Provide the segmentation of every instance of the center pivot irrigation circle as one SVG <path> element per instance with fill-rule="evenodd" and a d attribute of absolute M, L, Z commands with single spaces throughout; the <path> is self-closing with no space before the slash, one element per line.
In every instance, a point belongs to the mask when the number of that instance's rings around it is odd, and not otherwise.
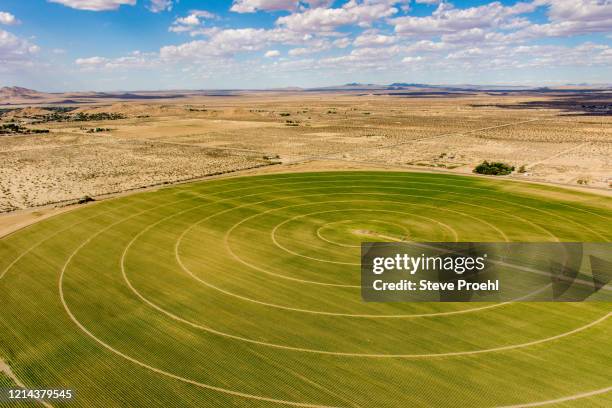
<path fill-rule="evenodd" d="M 360 244 L 348 244 L 336 241 L 325 236 L 329 232 L 345 228 L 347 224 L 357 225 L 364 220 L 346 219 L 344 220 L 327 222 L 319 226 L 316 230 L 316 234 L 319 239 L 326 242 L 340 247 L 351 248 L 359 248 Z M 400 234 L 394 234 L 393 238 L 397 239 L 397 241 L 405 241 L 409 239 L 410 235 L 410 231 L 408 227 L 395 223 L 374 219 L 367 219 L 365 224 L 374 225 L 379 225 L 401 231 Z M 350 232 L 353 239 L 357 236 L 361 236 L 361 240 L 366 240 L 383 235 L 374 231 L 353 228 Z"/>
<path fill-rule="evenodd" d="M 476 241 L 479 234 L 504 242 L 519 240 L 562 241 L 575 236 L 574 240 L 609 239 L 604 229 L 587 222 L 579 223 L 577 214 L 608 221 L 609 217 L 590 207 L 579 208 L 567 203 L 541 205 L 536 195 L 521 200 L 504 195 L 482 182 L 467 182 L 461 178 L 429 176 L 404 176 L 384 173 L 376 184 L 371 174 L 338 173 L 270 176 L 195 184 L 160 193 L 165 199 L 161 204 L 144 206 L 142 210 L 116 210 L 121 216 L 101 227 L 88 216 L 73 225 L 91 223 L 90 235 L 65 255 L 55 285 L 65 315 L 79 332 L 104 350 L 156 375 L 211 391 L 261 402 L 312 407 L 359 405 L 336 394 L 338 404 L 323 404 L 301 397 L 279 398 L 272 388 L 255 391 L 232 382 L 210 382 L 201 377 L 146 358 L 131 346 L 113 341 L 79 305 L 87 300 L 76 285 L 88 282 L 85 289 L 89 291 L 101 274 L 113 276 L 114 282 L 122 287 L 114 301 L 145 310 L 170 322 L 158 331 L 164 338 L 184 327 L 194 329 L 194 338 L 207 335 L 228 342 L 228 350 L 251 348 L 256 355 L 270 349 L 294 359 L 313 358 L 345 364 L 364 364 L 381 359 L 440 361 L 479 357 L 485 364 L 490 355 L 505 355 L 516 350 L 530 350 L 511 357 L 518 360 L 564 344 L 561 340 L 570 337 L 583 338 L 607 321 L 612 314 L 607 310 L 569 321 L 560 329 L 554 327 L 535 330 L 531 335 L 499 342 L 482 342 L 464 348 L 459 343 L 443 348 L 433 346 L 420 349 L 410 347 L 411 337 L 406 338 L 406 348 L 399 347 L 390 351 L 373 348 L 364 341 L 362 348 L 344 348 L 329 344 L 290 344 L 282 339 L 246 335 L 235 327 L 229 328 L 213 315 L 216 307 L 223 312 L 225 303 L 233 305 L 231 311 L 260 316 L 267 309 L 281 318 L 278 328 L 303 319 L 323 319 L 350 327 L 361 327 L 366 334 L 372 322 L 384 322 L 390 319 L 410 319 L 400 324 L 413 324 L 426 334 L 439 335 L 442 322 L 454 328 L 458 319 L 468 322 L 471 331 L 478 331 L 493 316 L 508 316 L 516 306 L 510 303 L 473 305 L 457 310 L 457 305 L 436 305 L 431 312 L 407 307 L 387 309 L 368 304 L 348 312 L 309 305 L 297 296 L 289 302 L 238 285 L 228 286 L 226 280 L 215 277 L 212 271 L 213 263 L 199 263 L 194 247 L 212 254 L 216 269 L 241 281 L 266 282 L 289 288 L 293 285 L 300 285 L 314 292 L 321 290 L 359 296 L 359 286 L 349 279 L 359 264 L 350 258 L 350 251 L 358 253 L 360 237 L 384 241 L 434 237 L 433 231 L 444 235 L 450 241 Z M 140 262 L 142 249 L 160 239 L 159 252 L 148 254 L 165 265 L 164 272 L 198 284 L 176 286 L 176 302 L 168 302 L 166 293 L 148 285 L 142 276 L 152 281 L 163 277 L 161 270 L 144 270 Z M 120 269 L 118 273 L 105 270 L 86 256 L 109 235 L 122 243 L 121 251 L 110 255 Z M 190 288 L 215 295 L 216 302 L 208 304 L 205 298 L 200 303 L 207 306 L 201 319 L 182 312 L 181 303 Z M 24 249 L 0 274 L 0 283 L 22 273 L 19 266 L 46 241 L 71 230 L 67 227 Z M 532 404 L 570 400 L 606 392 L 608 387 L 536 399 Z M 258 246 L 284 260 L 273 265 L 264 258 L 257 259 Z M 293 373 L 305 382 L 324 390 L 301 373 Z M 303 264 L 311 273 L 300 275 L 298 266 Z M 525 328 L 536 321 L 525 315 Z M 556 224 L 554 220 L 563 220 L 572 230 Z M 358 341 L 359 333 L 345 333 Z M 103 327 L 113 327 L 109 322 L 101 322 Z M 174 283 L 170 275 L 165 281 Z"/>
<path fill-rule="evenodd" d="M 325 262 L 348 265 L 360 265 L 359 263 L 351 262 L 340 262 L 324 259 L 306 256 L 290 249 L 280 244 L 276 237 L 277 231 L 285 225 L 293 221 L 315 215 L 335 213 L 342 213 L 356 211 L 370 213 L 370 212 L 377 213 L 393 214 L 399 217 L 410 217 L 422 219 L 428 221 L 445 229 L 453 236 L 455 242 L 458 241 L 458 233 L 451 227 L 445 223 L 432 218 L 417 214 L 408 212 L 385 210 L 363 209 L 365 208 L 357 209 L 347 208 L 342 210 L 330 210 L 306 213 L 292 217 L 278 224 L 272 229 L 271 236 L 272 240 L 277 247 L 286 252 L 292 255 L 306 258 L 320 262 Z M 394 237 L 385 236 L 384 234 L 379 234 L 375 240 L 394 241 L 399 241 L 404 239 L 399 240 Z M 327 242 L 334 243 L 320 236 L 318 228 L 317 236 Z M 405 232 L 404 237 L 409 235 L 407 228 L 401 227 Z M 360 247 L 360 245 L 340 245 L 347 247 Z M 387 201 L 391 203 L 397 204 L 399 202 Z M 397 227 L 399 224 L 391 224 Z M 384 224 L 389 222 L 382 222 L 378 222 Z M 348 221 L 339 221 L 343 223 Z"/>
<path fill-rule="evenodd" d="M 502 303 L 465 309 L 456 311 L 412 314 L 396 314 L 392 315 L 374 314 L 341 313 L 284 306 L 275 303 L 265 302 L 226 290 L 203 279 L 193 272 L 182 260 L 179 249 L 182 241 L 187 233 L 200 224 L 222 214 L 227 213 L 233 209 L 227 209 L 208 216 L 190 225 L 179 237 L 175 245 L 175 257 L 181 268 L 193 278 L 199 282 L 226 295 L 250 302 L 291 311 L 325 315 L 366 318 L 395 318 L 408 317 L 439 316 L 466 313 L 473 310 L 482 310 L 496 307 L 506 304 Z M 272 272 L 244 260 L 234 251 L 229 243 L 229 237 L 236 228 L 245 222 L 259 216 L 279 210 L 310 205 L 307 203 L 280 207 L 264 211 L 243 219 L 231 227 L 224 235 L 225 248 L 233 258 L 248 267 L 255 270 L 275 277 L 304 283 L 327 286 L 359 289 L 358 285 L 337 284 L 289 277 L 282 274 Z M 460 211 L 442 208 L 442 210 L 481 222 L 500 234 L 504 241 L 508 241 L 507 236 L 498 228 L 490 223 L 479 218 Z M 385 201 L 356 199 L 352 201 L 348 200 L 330 200 L 318 202 L 319 204 L 361 202 L 413 205 L 405 202 L 389 200 Z M 330 194 L 315 194 L 304 196 L 291 196 L 287 198 L 299 198 L 319 196 L 328 197 Z M 265 201 L 259 201 L 253 204 L 259 205 L 278 201 L 282 199 L 276 199 Z M 360 196 L 368 193 L 335 193 L 339 194 L 352 194 Z M 432 206 L 423 204 L 415 204 L 431 209 L 437 208 Z M 359 265 L 358 263 L 337 263 L 354 266 Z M 251 204 L 244 204 L 235 208 L 245 207 Z M 548 230 L 540 228 L 550 234 Z M 475 205 L 481 208 L 487 208 L 481 206 Z"/>

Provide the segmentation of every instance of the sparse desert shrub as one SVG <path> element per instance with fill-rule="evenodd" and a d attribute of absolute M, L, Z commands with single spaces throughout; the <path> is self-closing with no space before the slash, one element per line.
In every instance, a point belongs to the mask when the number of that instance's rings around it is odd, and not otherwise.
<path fill-rule="evenodd" d="M 279 115 L 283 117 L 286 117 L 292 115 L 289 113 L 280 113 Z"/>
<path fill-rule="evenodd" d="M 118 113 L 108 113 L 104 112 L 88 114 L 83 112 L 79 112 L 76 114 L 68 114 L 63 111 L 57 111 L 50 114 L 44 115 L 42 117 L 37 123 L 54 122 L 62 122 L 83 121 L 106 120 L 115 120 L 124 119 L 127 117 L 125 115 Z"/>
<path fill-rule="evenodd" d="M 489 162 L 485 160 L 480 164 L 475 167 L 473 171 L 475 173 L 487 175 L 507 175 L 513 172 L 516 167 L 500 162 Z"/>
<path fill-rule="evenodd" d="M 526 171 L 526 167 L 525 165 L 521 165 L 518 170 L 518 173 L 526 173 L 527 169 Z"/>
<path fill-rule="evenodd" d="M 87 133 L 92 133 L 105 132 L 113 130 L 110 128 L 105 128 L 95 127 L 97 128 L 92 128 L 87 130 Z"/>
<path fill-rule="evenodd" d="M 71 120 L 76 121 L 81 121 L 104 120 L 112 120 L 125 119 L 126 117 L 125 115 L 117 113 L 108 113 L 104 112 L 89 114 L 82 112 L 80 112 L 73 116 Z"/>
<path fill-rule="evenodd" d="M 0 133 L 21 133 L 24 128 L 23 128 L 18 125 L 13 123 L 8 123 L 10 124 L 5 124 L 0 127 Z"/>
<path fill-rule="evenodd" d="M 588 179 L 584 178 L 579 178 L 576 180 L 577 184 L 582 185 L 588 185 L 589 181 Z"/>
<path fill-rule="evenodd" d="M 0 125 L 0 134 L 32 134 L 45 133 L 49 133 L 49 130 L 45 129 L 30 129 L 19 125 L 14 123 L 9 123 L 7 124 Z"/>

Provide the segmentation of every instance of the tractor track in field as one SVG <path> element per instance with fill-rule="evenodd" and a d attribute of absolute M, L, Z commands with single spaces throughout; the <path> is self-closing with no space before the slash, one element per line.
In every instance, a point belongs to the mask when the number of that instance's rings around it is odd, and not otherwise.
<path fill-rule="evenodd" d="M 501 406 L 496 408 L 523 408 L 543 406 L 547 405 L 560 403 L 573 401 L 598 395 L 606 393 L 612 391 L 612 386 L 600 389 L 568 396 L 555 399 L 513 405 Z"/>
<path fill-rule="evenodd" d="M 3 373 L 13 381 L 17 387 L 22 388 L 27 388 L 25 384 L 15 375 L 10 366 L 6 363 L 0 358 L 0 373 Z M 51 404 L 43 400 L 37 399 L 35 401 L 48 408 L 54 408 Z"/>

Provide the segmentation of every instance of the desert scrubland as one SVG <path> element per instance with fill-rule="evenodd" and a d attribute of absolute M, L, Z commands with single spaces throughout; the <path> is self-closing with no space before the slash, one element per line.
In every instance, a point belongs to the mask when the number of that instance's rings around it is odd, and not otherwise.
<path fill-rule="evenodd" d="M 517 167 L 511 178 L 609 190 L 612 176 L 612 118 L 610 111 L 612 93 L 606 92 L 474 92 L 425 94 L 404 92 L 303 92 L 222 93 L 215 95 L 190 95 L 152 98 L 71 100 L 53 101 L 39 100 L 0 105 L 0 125 L 17 124 L 20 131 L 0 133 L 0 211 L 4 212 L 55 203 L 70 202 L 86 195 L 96 196 L 270 165 L 287 172 L 296 163 L 328 161 L 394 166 L 418 170 L 438 170 L 469 174 L 476 165 L 484 160 L 505 162 Z M 34 130 L 47 133 L 29 133 Z"/>

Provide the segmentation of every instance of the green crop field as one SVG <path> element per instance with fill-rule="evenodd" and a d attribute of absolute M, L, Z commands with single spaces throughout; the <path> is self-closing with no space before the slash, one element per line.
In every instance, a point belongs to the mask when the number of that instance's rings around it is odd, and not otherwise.
<path fill-rule="evenodd" d="M 611 241 L 612 199 L 546 186 L 482 178 L 419 173 L 377 172 L 326 172 L 283 174 L 220 179 L 161 189 L 91 204 L 38 223 L 0 240 L 0 356 L 19 380 L 29 387 L 72 388 L 76 395 L 75 400 L 51 405 L 71 407 L 250 407 L 254 406 L 415 407 L 483 407 L 556 405 L 566 407 L 612 406 L 612 307 L 610 303 L 365 303 L 360 297 L 359 243 L 397 237 L 417 241 Z M 10 376 L 0 373 L 0 385 L 12 382 Z"/>

